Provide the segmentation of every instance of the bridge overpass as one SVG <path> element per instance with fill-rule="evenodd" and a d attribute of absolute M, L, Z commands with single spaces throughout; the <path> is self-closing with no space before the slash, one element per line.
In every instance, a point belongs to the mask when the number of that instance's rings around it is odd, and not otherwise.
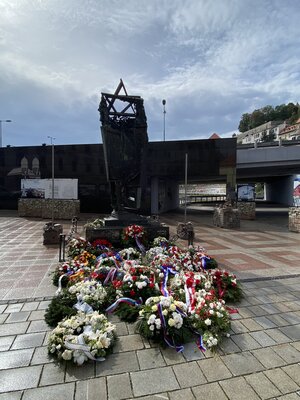
<path fill-rule="evenodd" d="M 300 174 L 300 141 L 290 141 L 282 143 L 274 142 L 268 144 L 260 144 L 257 146 L 237 146 L 237 162 L 236 167 L 237 183 L 249 182 L 264 182 L 266 190 L 266 200 L 288 205 L 293 205 L 293 190 L 295 177 Z"/>
<path fill-rule="evenodd" d="M 265 184 L 265 200 L 276 203 L 280 203 L 289 206 L 293 206 L 293 198 L 294 180 L 297 175 L 300 175 L 300 141 L 288 141 L 281 143 L 276 142 L 266 143 L 261 143 L 256 146 L 252 144 L 246 145 L 238 145 L 236 153 L 236 179 L 237 183 L 254 183 L 261 182 Z M 216 203 L 225 201 L 226 196 L 222 195 L 204 195 L 188 193 L 187 198 L 187 203 Z M 180 205 L 184 204 L 185 200 L 182 194 L 179 199 Z M 189 180 L 190 184 L 193 181 Z"/>

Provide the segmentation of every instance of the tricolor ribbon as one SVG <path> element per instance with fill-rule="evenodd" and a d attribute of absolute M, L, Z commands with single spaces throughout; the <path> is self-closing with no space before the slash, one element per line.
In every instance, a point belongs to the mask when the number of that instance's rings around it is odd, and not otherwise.
<path fill-rule="evenodd" d="M 135 240 L 138 247 L 142 254 L 145 254 L 146 252 L 144 245 L 142 244 L 138 236 L 135 236 Z"/>
<path fill-rule="evenodd" d="M 119 299 L 112 304 L 105 310 L 107 313 L 111 313 L 115 311 L 115 310 L 118 306 L 121 303 L 125 303 L 129 305 L 136 306 L 138 306 L 142 303 L 137 301 L 136 301 L 130 298 L 124 297 Z"/>
<path fill-rule="evenodd" d="M 176 350 L 176 352 L 181 352 L 184 350 L 184 346 L 182 345 L 176 345 L 173 338 L 168 336 L 167 332 L 167 328 L 165 319 L 162 311 L 162 307 L 160 303 L 159 303 L 157 307 L 158 307 L 158 313 L 161 321 L 161 325 L 163 329 L 164 339 L 165 342 L 169 347 L 177 349 Z"/>
<path fill-rule="evenodd" d="M 203 352 L 207 351 L 206 350 L 206 349 L 203 343 L 203 339 L 202 335 L 201 335 L 197 333 L 198 337 L 197 341 L 196 342 L 198 348 Z"/>
<path fill-rule="evenodd" d="M 110 269 L 103 283 L 103 285 L 105 285 L 111 281 L 113 281 L 116 273 L 117 272 L 117 268 L 113 268 L 115 267 L 111 268 Z"/>
<path fill-rule="evenodd" d="M 161 284 L 161 292 L 163 295 L 163 296 L 167 297 L 169 296 L 169 292 L 167 288 L 167 285 L 169 273 L 176 275 L 177 273 L 172 267 L 172 266 L 163 265 L 161 268 L 163 271 L 164 276 L 163 280 Z"/>

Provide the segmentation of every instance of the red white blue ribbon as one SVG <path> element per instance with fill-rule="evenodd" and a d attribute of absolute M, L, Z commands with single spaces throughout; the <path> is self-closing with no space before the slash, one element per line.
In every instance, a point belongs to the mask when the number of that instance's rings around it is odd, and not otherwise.
<path fill-rule="evenodd" d="M 165 319 L 162 311 L 162 307 L 160 303 L 159 303 L 157 307 L 158 307 L 158 311 L 161 322 L 162 330 L 163 328 L 164 340 L 165 342 L 169 347 L 177 349 L 176 350 L 176 352 L 181 352 L 184 350 L 184 346 L 182 345 L 176 345 L 173 338 L 168 335 L 167 332 L 167 328 Z"/>
<path fill-rule="evenodd" d="M 203 352 L 207 351 L 206 350 L 205 345 L 204 347 L 203 339 L 202 335 L 198 334 L 198 338 L 196 342 L 198 348 Z"/>
<path fill-rule="evenodd" d="M 113 281 L 115 275 L 117 271 L 117 268 L 110 268 L 110 269 L 105 279 L 103 284 L 106 285 L 108 282 Z"/>
<path fill-rule="evenodd" d="M 161 268 L 163 271 L 164 276 L 163 280 L 161 284 L 161 292 L 163 295 L 163 296 L 167 297 L 169 296 L 169 292 L 167 288 L 167 285 L 169 273 L 176 275 L 177 273 L 173 268 L 172 266 L 163 265 Z"/>
<path fill-rule="evenodd" d="M 144 246 L 141 242 L 138 236 L 135 236 L 136 243 L 138 247 L 142 254 L 145 254 L 146 251 Z"/>
<path fill-rule="evenodd" d="M 115 310 L 118 306 L 121 303 L 125 303 L 129 305 L 135 306 L 139 306 L 140 304 L 141 303 L 130 298 L 124 297 L 122 298 L 121 298 L 116 301 L 106 309 L 107 314 L 108 313 L 111 313 L 115 311 Z"/>

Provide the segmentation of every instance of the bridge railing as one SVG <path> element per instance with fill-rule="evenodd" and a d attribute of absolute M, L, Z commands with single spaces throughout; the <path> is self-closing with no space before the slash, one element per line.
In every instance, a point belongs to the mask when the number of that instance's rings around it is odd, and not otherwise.
<path fill-rule="evenodd" d="M 247 143 L 243 144 L 241 143 L 237 143 L 237 150 L 241 149 L 256 148 L 267 147 L 286 146 L 300 145 L 300 140 L 283 140 L 281 141 L 263 142 L 259 142 L 255 144 L 253 143 Z"/>
<path fill-rule="evenodd" d="M 217 203 L 226 201 L 226 195 L 187 195 L 187 204 L 202 203 Z M 185 203 L 185 197 L 181 196 L 179 198 L 179 202 L 180 206 L 184 205 Z"/>

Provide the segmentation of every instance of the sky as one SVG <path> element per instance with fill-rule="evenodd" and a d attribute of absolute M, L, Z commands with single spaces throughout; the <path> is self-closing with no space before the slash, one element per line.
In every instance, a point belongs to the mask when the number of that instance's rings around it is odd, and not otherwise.
<path fill-rule="evenodd" d="M 144 100 L 150 141 L 163 141 L 163 112 L 162 99 L 166 99 L 165 140 L 207 139 L 214 131 L 222 137 L 230 137 L 237 131 L 242 114 L 264 106 L 300 101 L 300 4 L 299 0 L 131 0 L 119 0 L 0 0 L 0 120 L 11 119 L 11 123 L 2 123 L 3 145 L 22 146 L 50 143 L 48 136 L 54 137 L 57 144 L 101 143 L 100 126 L 98 108 L 102 92 L 113 93 L 122 77 L 129 95 L 140 95 Z"/>

